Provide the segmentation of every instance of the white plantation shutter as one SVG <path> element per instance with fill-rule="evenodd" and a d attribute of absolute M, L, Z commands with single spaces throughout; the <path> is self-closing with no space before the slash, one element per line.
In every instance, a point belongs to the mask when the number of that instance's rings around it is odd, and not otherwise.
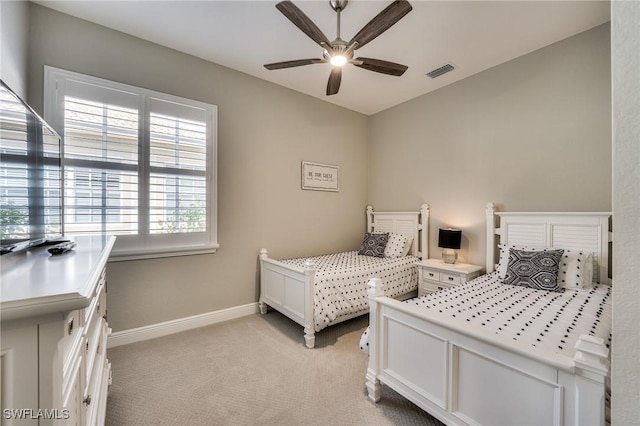
<path fill-rule="evenodd" d="M 200 109 L 168 102 L 158 99 L 150 99 L 150 194 L 150 211 L 149 228 L 151 233 L 206 232 L 207 169 L 207 111 Z"/>
<path fill-rule="evenodd" d="M 120 235 L 137 235 L 139 228 L 138 219 L 139 193 L 138 182 L 139 128 L 138 96 L 134 94 L 112 93 L 107 89 L 95 88 L 93 94 L 79 83 L 69 82 L 64 98 L 64 208 L 65 234 L 70 235 L 105 233 Z M 108 99 L 109 103 L 86 99 Z"/>
<path fill-rule="evenodd" d="M 216 107 L 211 105 L 46 67 L 46 92 L 50 97 L 45 114 L 54 117 L 51 121 L 63 136 L 64 180 L 64 211 L 65 233 L 70 235 L 103 233 L 117 236 L 114 257 L 131 258 L 212 252 L 217 248 L 215 182 L 215 139 Z"/>

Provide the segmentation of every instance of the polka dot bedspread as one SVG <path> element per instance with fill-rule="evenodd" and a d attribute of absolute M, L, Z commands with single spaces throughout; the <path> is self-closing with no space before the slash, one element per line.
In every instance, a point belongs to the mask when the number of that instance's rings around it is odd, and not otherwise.
<path fill-rule="evenodd" d="M 358 255 L 356 251 L 351 251 L 304 258 L 287 259 L 280 262 L 302 268 L 307 260 L 313 261 L 316 267 L 314 287 L 314 327 L 317 332 L 332 324 L 336 320 L 343 316 L 368 310 L 367 284 L 371 277 L 378 277 L 384 282 L 387 296 L 394 297 L 415 290 L 418 284 L 418 270 L 415 264 L 419 259 L 414 256 L 407 256 L 396 258 L 381 258 L 370 256 Z"/>
<path fill-rule="evenodd" d="M 452 321 L 459 321 L 485 328 L 491 332 L 538 348 L 572 357 L 575 352 L 574 346 L 581 334 L 589 334 L 603 339 L 608 348 L 611 343 L 611 286 L 597 284 L 588 289 L 565 289 L 559 292 L 532 289 L 527 287 L 503 284 L 496 272 L 479 277 L 467 283 L 406 301 L 442 315 Z M 361 337 L 360 348 L 368 353 L 368 327 Z"/>

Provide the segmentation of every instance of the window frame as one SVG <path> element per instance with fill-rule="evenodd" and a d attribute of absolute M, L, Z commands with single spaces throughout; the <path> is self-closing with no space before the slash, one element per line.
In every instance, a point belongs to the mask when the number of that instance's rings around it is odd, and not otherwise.
<path fill-rule="evenodd" d="M 73 159 L 65 159 L 64 152 L 65 143 L 64 126 L 64 107 L 67 81 L 98 87 L 97 91 L 104 89 L 126 92 L 138 97 L 138 159 L 137 163 L 138 189 L 138 229 L 136 235 L 117 235 L 116 242 L 110 260 L 129 260 L 211 253 L 215 253 L 218 247 L 217 232 L 217 106 L 121 83 L 73 72 L 45 65 L 44 70 L 44 118 L 61 136 L 62 177 L 66 181 L 65 170 L 66 163 L 73 163 Z M 160 233 L 150 233 L 150 197 L 154 167 L 150 166 L 151 156 L 150 117 L 154 110 L 151 104 L 154 99 L 184 107 L 203 110 L 206 125 L 206 167 L 205 178 L 208 203 L 206 205 L 206 232 Z M 64 190 L 62 191 L 63 224 L 65 220 Z M 62 188 L 67 187 L 64 181 Z"/>

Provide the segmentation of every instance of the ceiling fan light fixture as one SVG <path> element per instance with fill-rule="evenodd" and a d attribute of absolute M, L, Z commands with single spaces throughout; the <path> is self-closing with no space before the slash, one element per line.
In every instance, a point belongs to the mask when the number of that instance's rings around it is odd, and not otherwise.
<path fill-rule="evenodd" d="M 327 96 L 338 94 L 342 76 L 342 67 L 348 63 L 360 68 L 379 73 L 395 76 L 400 76 L 407 70 L 407 66 L 383 60 L 362 57 L 354 58 L 354 52 L 382 34 L 413 9 L 407 0 L 395 0 L 372 19 L 348 42 L 340 38 L 340 20 L 341 12 L 346 6 L 349 0 L 330 0 L 330 4 L 336 13 L 337 25 L 337 38 L 331 42 L 310 18 L 290 0 L 282 0 L 276 4 L 276 8 L 290 21 L 317 44 L 323 48 L 323 54 L 321 59 L 303 59 L 266 64 L 265 68 L 271 70 L 301 66 L 305 65 L 329 62 L 333 67 L 327 83 Z"/>
<path fill-rule="evenodd" d="M 345 56 L 341 55 L 333 55 L 335 56 L 331 57 L 330 62 L 333 66 L 337 67 L 341 67 L 347 63 L 347 59 Z"/>

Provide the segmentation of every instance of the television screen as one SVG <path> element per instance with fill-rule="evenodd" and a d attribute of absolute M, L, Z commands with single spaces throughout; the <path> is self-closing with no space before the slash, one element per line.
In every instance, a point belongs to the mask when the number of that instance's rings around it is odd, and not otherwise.
<path fill-rule="evenodd" d="M 0 245 L 2 245 L 2 254 L 41 243 L 61 236 L 63 232 L 62 213 L 60 136 L 9 88 L 0 79 Z"/>

